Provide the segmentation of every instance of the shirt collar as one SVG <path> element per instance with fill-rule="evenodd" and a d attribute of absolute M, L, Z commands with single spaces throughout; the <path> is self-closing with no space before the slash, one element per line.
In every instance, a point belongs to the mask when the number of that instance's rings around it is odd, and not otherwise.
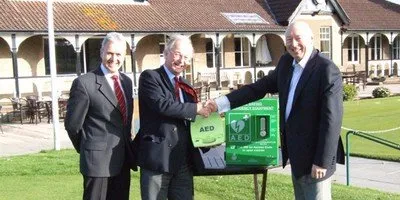
<path fill-rule="evenodd" d="M 297 62 L 294 58 L 293 61 L 292 66 L 295 66 L 297 64 L 303 69 L 304 69 L 307 63 L 310 58 L 311 55 L 314 49 L 313 48 L 314 47 L 308 48 L 312 50 L 309 51 L 306 51 L 305 55 L 304 55 L 303 59 L 299 60 L 301 61 L 297 63 Z"/>
<path fill-rule="evenodd" d="M 106 78 L 110 78 L 114 75 L 112 74 L 107 70 L 103 64 L 102 63 L 100 67 L 101 69 L 101 70 Z M 119 73 L 115 74 L 119 76 Z"/>
<path fill-rule="evenodd" d="M 176 76 L 171 72 L 170 71 L 164 64 L 163 67 L 168 76 L 170 80 L 175 80 L 173 78 Z"/>

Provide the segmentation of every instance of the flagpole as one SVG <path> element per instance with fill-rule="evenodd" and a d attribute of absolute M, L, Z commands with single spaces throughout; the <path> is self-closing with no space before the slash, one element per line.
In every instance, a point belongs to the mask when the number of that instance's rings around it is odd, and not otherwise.
<path fill-rule="evenodd" d="M 52 112 L 54 140 L 54 149 L 56 150 L 60 150 L 59 129 L 59 114 L 58 109 L 59 111 L 58 101 L 59 97 L 58 94 L 57 81 L 57 77 L 55 53 L 55 47 L 53 19 L 53 5 L 52 0 L 47 0 L 47 7 L 48 29 L 48 38 L 50 65 L 51 82 L 52 90 Z"/>

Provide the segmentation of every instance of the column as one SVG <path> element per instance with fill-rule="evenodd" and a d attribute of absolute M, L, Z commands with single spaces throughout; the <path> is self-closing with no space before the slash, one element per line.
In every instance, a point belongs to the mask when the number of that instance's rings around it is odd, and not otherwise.
<path fill-rule="evenodd" d="M 79 35 L 75 35 L 75 42 L 76 46 L 75 44 L 76 60 L 76 73 L 79 77 L 81 74 L 82 68 L 81 61 L 81 57 L 80 53 L 81 51 L 79 41 Z"/>
<path fill-rule="evenodd" d="M 137 73 L 136 70 L 136 48 L 134 38 L 134 34 L 132 34 L 131 37 L 131 64 L 133 76 L 133 84 L 135 88 L 137 86 L 136 73 Z"/>
<path fill-rule="evenodd" d="M 14 34 L 12 34 L 12 45 L 11 49 L 12 59 L 13 71 L 13 75 L 15 82 L 15 87 L 16 97 L 20 97 L 19 82 L 18 71 L 17 54 L 16 39 L 16 35 Z"/>
<path fill-rule="evenodd" d="M 216 90 L 219 90 L 220 88 L 220 75 L 221 61 L 220 50 L 219 33 L 216 33 L 216 38 L 215 51 L 215 55 L 216 71 Z"/>

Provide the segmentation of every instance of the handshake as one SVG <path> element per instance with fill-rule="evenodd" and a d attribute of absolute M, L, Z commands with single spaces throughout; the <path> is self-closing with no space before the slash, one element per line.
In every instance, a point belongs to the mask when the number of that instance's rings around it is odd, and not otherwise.
<path fill-rule="evenodd" d="M 215 101 L 216 100 L 210 99 L 205 102 L 198 102 L 197 105 L 197 114 L 203 116 L 205 118 L 206 118 L 213 112 L 217 112 L 217 105 Z"/>

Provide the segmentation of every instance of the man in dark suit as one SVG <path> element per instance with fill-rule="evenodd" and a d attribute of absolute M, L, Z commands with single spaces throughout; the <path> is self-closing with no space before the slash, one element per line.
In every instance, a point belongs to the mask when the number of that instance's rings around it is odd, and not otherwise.
<path fill-rule="evenodd" d="M 342 98 L 342 80 L 340 71 L 334 63 L 323 55 L 317 50 L 313 48 L 313 35 L 309 26 L 304 22 L 296 22 L 290 24 L 285 34 L 286 40 L 287 53 L 282 56 L 276 68 L 267 75 L 255 83 L 247 85 L 227 95 L 208 102 L 208 106 L 214 111 L 223 112 L 262 98 L 268 93 L 279 93 L 281 145 L 283 158 L 283 168 L 290 159 L 295 196 L 295 199 L 331 199 L 331 176 L 336 168 L 336 162 L 344 164 L 344 153 L 340 135 L 343 111 Z"/>
<path fill-rule="evenodd" d="M 106 35 L 102 43 L 100 54 L 102 61 L 101 65 L 96 69 L 75 79 L 71 87 L 69 100 L 67 106 L 67 112 L 65 120 L 65 127 L 76 151 L 80 154 L 80 172 L 82 173 L 84 181 L 84 188 L 83 199 L 100 200 L 129 200 L 130 176 L 130 167 L 134 161 L 133 153 L 131 149 L 131 126 L 133 107 L 132 86 L 132 82 L 130 78 L 117 70 L 122 66 L 126 52 L 126 40 L 121 34 L 113 32 Z"/>
<path fill-rule="evenodd" d="M 164 50 L 165 64 L 158 69 L 143 71 L 139 79 L 139 102 L 140 128 L 135 140 L 138 147 L 138 164 L 140 167 L 141 196 L 143 200 L 163 200 L 167 199 L 182 200 L 188 200 L 193 199 L 193 167 L 201 167 L 202 163 L 199 150 L 193 147 L 190 135 L 190 122 L 195 120 L 197 114 L 207 117 L 210 111 L 208 108 L 204 108 L 201 103 L 197 103 L 197 98 L 192 89 L 182 77 L 179 77 L 187 65 L 193 53 L 193 48 L 189 38 L 182 36 L 171 37 Z"/>

